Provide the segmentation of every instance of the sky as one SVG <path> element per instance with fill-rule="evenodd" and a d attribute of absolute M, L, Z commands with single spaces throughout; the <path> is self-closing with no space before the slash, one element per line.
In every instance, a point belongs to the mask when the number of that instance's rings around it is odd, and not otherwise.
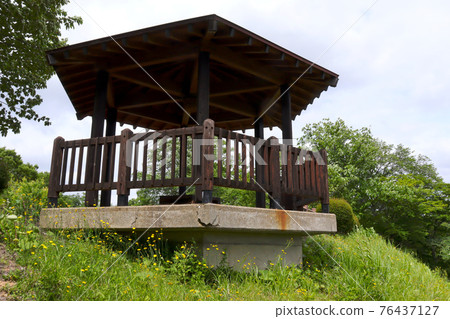
<path fill-rule="evenodd" d="M 82 16 L 84 23 L 73 30 L 63 31 L 63 36 L 72 44 L 169 22 L 211 14 L 216 14 L 239 25 L 340 75 L 337 87 L 329 89 L 295 120 L 293 127 L 294 138 L 300 137 L 304 124 L 318 122 L 327 117 L 333 121 L 340 118 L 353 128 L 370 127 L 374 136 L 391 144 L 402 144 L 430 158 L 446 182 L 450 182 L 450 60 L 447 55 L 450 50 L 450 2 L 443 0 L 424 1 L 404 0 L 391 1 L 383 0 L 281 0 L 176 1 L 172 0 L 158 1 L 119 1 L 73 0 L 65 8 L 70 15 Z M 0 146 L 15 149 L 25 162 L 37 164 L 41 171 L 49 171 L 53 139 L 60 135 L 67 140 L 89 138 L 91 119 L 77 120 L 74 109 L 57 77 L 53 76 L 48 83 L 48 87 L 40 92 L 44 102 L 35 109 L 41 115 L 49 116 L 53 124 L 47 127 L 35 122 L 24 120 L 20 134 L 0 138 Z M 279 129 L 265 132 L 265 136 L 281 136 Z"/>

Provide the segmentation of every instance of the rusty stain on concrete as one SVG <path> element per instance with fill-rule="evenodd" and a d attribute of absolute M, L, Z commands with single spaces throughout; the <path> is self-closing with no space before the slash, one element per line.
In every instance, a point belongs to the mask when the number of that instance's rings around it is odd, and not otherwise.
<path fill-rule="evenodd" d="M 277 221 L 280 229 L 282 230 L 286 230 L 287 219 L 289 218 L 288 214 L 283 210 L 277 209 L 275 212 Z"/>

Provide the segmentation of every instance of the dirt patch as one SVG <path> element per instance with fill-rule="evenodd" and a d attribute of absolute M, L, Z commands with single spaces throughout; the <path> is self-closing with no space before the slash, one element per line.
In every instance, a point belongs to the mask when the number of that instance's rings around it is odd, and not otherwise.
<path fill-rule="evenodd" d="M 4 244 L 0 243 L 0 301 L 11 300 L 8 294 L 9 289 L 15 285 L 15 282 L 6 279 L 10 272 L 19 269 L 23 268 L 15 263 L 14 255 L 10 254 L 6 249 Z"/>

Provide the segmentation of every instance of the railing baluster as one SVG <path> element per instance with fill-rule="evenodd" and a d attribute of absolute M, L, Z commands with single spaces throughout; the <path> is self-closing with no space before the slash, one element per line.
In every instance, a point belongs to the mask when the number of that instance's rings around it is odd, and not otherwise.
<path fill-rule="evenodd" d="M 133 182 L 136 183 L 138 179 L 137 180 L 138 166 L 139 148 L 139 140 L 136 140 L 135 143 L 134 152 L 133 169 Z"/>
<path fill-rule="evenodd" d="M 223 148 L 222 141 L 222 136 L 223 132 L 221 128 L 220 127 L 219 131 L 217 143 L 218 143 L 217 146 L 218 164 L 217 173 L 219 180 L 221 180 L 223 179 L 222 172 L 222 146 Z"/>
<path fill-rule="evenodd" d="M 111 145 L 111 146 L 110 165 L 108 166 L 110 167 L 108 181 L 108 186 L 111 190 L 112 188 L 112 184 L 114 179 L 115 165 L 115 160 L 117 143 L 116 142 L 116 137 L 113 137 L 113 139 Z"/>
<path fill-rule="evenodd" d="M 226 173 L 227 185 L 230 185 L 231 183 L 231 144 L 231 131 L 228 131 L 227 137 L 226 140 Z"/>
<path fill-rule="evenodd" d="M 142 172 L 142 176 L 143 188 L 145 184 L 145 182 L 147 179 L 147 167 L 148 165 L 147 160 L 148 152 L 148 141 L 146 138 L 143 143 L 144 143 L 143 151 L 143 155 L 142 166 L 143 167 Z"/>
<path fill-rule="evenodd" d="M 301 193 L 306 188 L 305 185 L 305 175 L 306 161 L 303 154 L 305 153 L 301 151 L 300 150 L 299 157 L 299 188 Z"/>
<path fill-rule="evenodd" d="M 166 156 L 167 140 L 167 136 L 164 136 L 161 141 L 162 141 L 162 150 L 161 169 L 161 180 L 163 184 L 164 184 L 166 173 L 166 167 L 167 161 Z"/>
<path fill-rule="evenodd" d="M 297 164 L 299 160 L 299 149 L 295 148 L 293 150 L 293 169 L 292 173 L 293 183 L 293 191 L 295 195 L 298 195 L 299 191 L 299 170 L 300 166 L 298 165 Z"/>
<path fill-rule="evenodd" d="M 195 137 L 195 133 L 192 133 L 191 136 L 191 147 L 190 151 L 192 155 L 191 164 L 191 176 L 194 180 L 198 177 L 197 174 L 196 167 L 194 164 L 194 156 L 195 158 L 194 151 Z"/>
<path fill-rule="evenodd" d="M 309 150 L 306 154 L 305 159 L 305 190 L 309 192 L 311 191 L 311 161 L 310 154 Z"/>
<path fill-rule="evenodd" d="M 175 176 L 176 152 L 176 136 L 174 135 L 171 136 L 172 140 L 172 144 L 171 159 L 171 185 L 174 185 Z"/>
<path fill-rule="evenodd" d="M 79 187 L 80 187 L 81 183 L 82 172 L 83 166 L 83 162 L 84 146 L 82 141 L 80 144 L 80 146 L 78 164 L 77 175 L 77 179 L 76 186 Z M 83 184 L 85 182 L 84 178 L 83 180 Z"/>
<path fill-rule="evenodd" d="M 156 138 L 153 140 L 152 161 L 152 185 L 154 185 L 155 184 L 157 168 L 157 150 L 158 138 Z"/>
<path fill-rule="evenodd" d="M 63 189 L 65 185 L 65 183 L 67 170 L 68 152 L 69 151 L 68 142 L 66 142 L 63 148 L 63 166 L 61 174 L 60 186 L 61 185 Z"/>
<path fill-rule="evenodd" d="M 266 141 L 263 145 L 263 158 L 266 164 L 263 169 L 264 177 L 264 182 L 262 186 L 264 187 L 266 191 L 271 192 L 271 181 L 269 173 L 269 167 L 270 163 L 269 150 L 270 141 Z"/>
<path fill-rule="evenodd" d="M 69 179 L 68 183 L 71 187 L 73 185 L 73 181 L 74 171 L 75 161 L 76 149 L 74 141 L 71 141 L 71 144 L 72 150 L 70 163 L 69 174 Z"/>
<path fill-rule="evenodd" d="M 105 142 L 103 144 L 102 162 L 102 166 L 100 180 L 101 183 L 105 183 L 107 180 L 107 174 L 108 166 L 107 162 L 108 158 L 108 151 L 109 145 L 108 138 L 105 138 Z"/>
<path fill-rule="evenodd" d="M 181 136 L 181 140 L 180 144 L 181 150 L 180 171 L 180 175 L 182 184 L 183 184 L 184 186 L 187 175 L 186 174 L 187 159 L 186 157 L 187 151 L 186 153 L 187 145 L 187 137 L 185 133 L 183 132 Z"/>
<path fill-rule="evenodd" d="M 93 173 L 94 179 L 93 177 L 91 189 L 95 189 L 95 186 L 98 181 L 99 181 L 100 170 L 99 163 L 100 165 L 101 153 L 101 145 L 99 148 L 99 139 L 98 137 L 94 139 L 95 146 L 94 159 Z"/>
<path fill-rule="evenodd" d="M 255 176 L 254 171 L 255 173 L 254 166 L 254 161 L 255 143 L 250 143 L 249 145 L 250 163 L 249 182 L 252 186 L 254 183 Z"/>
<path fill-rule="evenodd" d="M 242 179 L 244 187 L 248 186 L 247 185 L 247 167 L 246 162 L 247 158 L 246 147 L 246 143 L 243 141 L 241 141 L 242 147 Z"/>
<path fill-rule="evenodd" d="M 235 134 L 235 140 L 234 159 L 234 180 L 236 186 L 239 179 L 239 138 L 238 134 Z"/>
<path fill-rule="evenodd" d="M 319 198 L 321 198 L 323 185 L 322 180 L 322 168 L 320 164 L 319 166 L 319 162 L 316 158 L 315 164 L 316 164 L 315 170 L 316 174 L 316 193 Z M 320 153 L 315 153 L 318 154 L 320 157 Z"/>

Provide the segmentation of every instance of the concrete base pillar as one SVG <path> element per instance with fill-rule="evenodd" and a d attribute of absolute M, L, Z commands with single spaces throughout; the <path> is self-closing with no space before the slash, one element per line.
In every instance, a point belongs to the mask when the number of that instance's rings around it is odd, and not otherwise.
<path fill-rule="evenodd" d="M 299 265 L 302 261 L 302 245 L 304 237 L 287 235 L 250 233 L 245 234 L 222 232 L 208 232 L 204 234 L 202 243 L 200 245 L 202 255 L 206 260 L 209 265 L 219 266 L 222 261 L 226 260 L 226 264 L 232 267 L 236 270 L 247 270 L 251 268 L 265 269 L 280 261 L 284 266 L 295 265 Z"/>
<path fill-rule="evenodd" d="M 173 243 L 194 242 L 198 248 L 198 255 L 204 257 L 209 265 L 218 266 L 225 257 L 228 265 L 237 270 L 246 270 L 256 266 L 260 269 L 264 269 L 280 260 L 285 265 L 299 265 L 302 260 L 302 243 L 308 234 L 335 233 L 337 229 L 336 218 L 334 214 L 317 213 L 296 211 L 287 212 L 277 209 L 243 207 L 214 204 L 181 204 L 175 205 L 135 206 L 69 208 L 48 208 L 42 210 L 40 218 L 40 228 L 45 229 L 102 229 L 107 228 L 117 231 L 129 232 L 133 230 L 137 232 L 159 230 L 163 232 L 165 239 Z"/>

